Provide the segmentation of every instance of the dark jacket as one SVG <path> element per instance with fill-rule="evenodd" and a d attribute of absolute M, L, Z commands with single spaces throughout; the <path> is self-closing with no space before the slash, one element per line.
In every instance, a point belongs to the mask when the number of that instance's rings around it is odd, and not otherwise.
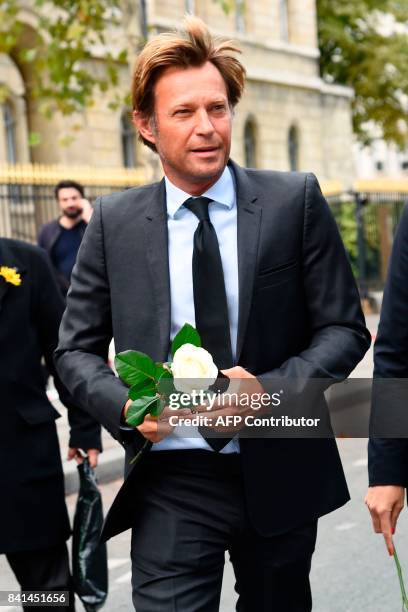
<path fill-rule="evenodd" d="M 239 315 L 236 363 L 254 373 L 266 385 L 266 377 L 278 376 L 299 381 L 315 378 L 326 379 L 326 386 L 347 376 L 361 359 L 369 346 L 370 339 L 361 310 L 359 296 L 337 227 L 313 175 L 247 170 L 230 163 L 236 177 L 239 281 Z M 57 368 L 66 385 L 100 422 L 116 437 L 120 438 L 120 415 L 127 398 L 127 389 L 103 362 L 113 332 L 117 352 L 132 348 L 143 351 L 157 361 L 167 360 L 170 340 L 170 300 L 165 186 L 163 182 L 100 198 L 97 202 L 74 269 L 56 355 Z M 345 503 L 349 497 L 335 439 L 240 439 L 247 507 L 253 524 L 263 536 L 282 533 L 331 511 Z M 139 463 L 132 466 L 107 518 L 104 535 L 109 537 L 129 527 L 135 518 Z M 133 442 L 124 443 L 129 461 L 144 441 L 136 430 Z"/>
<path fill-rule="evenodd" d="M 374 380 L 372 398 L 371 433 L 368 448 L 369 485 L 400 485 L 408 488 L 408 308 L 408 206 L 406 204 L 395 237 L 384 292 L 379 327 L 374 349 Z"/>
<path fill-rule="evenodd" d="M 51 374 L 55 374 L 53 352 L 56 346 L 59 326 L 64 307 L 64 303 L 57 286 L 47 254 L 37 247 L 19 241 L 0 238 L 0 266 L 14 267 L 21 274 L 22 282 L 18 287 L 7 282 L 0 275 L 0 352 L 1 356 L 0 377 L 0 478 L 2 501 L 0 505 L 0 553 L 36 549 L 52 545 L 68 538 L 70 531 L 64 496 L 64 482 L 55 420 L 60 415 L 53 407 L 47 397 L 41 360 L 43 356 Z M 71 435 L 70 446 L 86 448 L 101 448 L 100 428 L 87 413 L 77 408 L 70 408 Z M 73 406 L 71 397 L 55 376 L 55 382 L 63 403 Z"/>
<path fill-rule="evenodd" d="M 53 262 L 53 256 L 52 252 L 53 248 L 61 234 L 62 228 L 59 222 L 59 219 L 55 219 L 43 225 L 39 230 L 37 242 L 40 247 L 46 250 L 52 262 Z M 66 278 L 58 271 L 54 264 L 55 273 L 62 293 L 65 297 L 70 285 L 70 280 Z M 82 238 L 85 232 L 85 227 L 81 230 Z"/>

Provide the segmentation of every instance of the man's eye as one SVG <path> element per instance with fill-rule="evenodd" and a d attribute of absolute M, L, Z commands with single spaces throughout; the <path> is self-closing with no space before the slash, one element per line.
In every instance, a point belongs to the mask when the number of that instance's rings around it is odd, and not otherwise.
<path fill-rule="evenodd" d="M 180 109 L 175 112 L 176 115 L 181 115 L 185 114 L 183 115 L 190 113 L 190 110 L 188 109 Z"/>

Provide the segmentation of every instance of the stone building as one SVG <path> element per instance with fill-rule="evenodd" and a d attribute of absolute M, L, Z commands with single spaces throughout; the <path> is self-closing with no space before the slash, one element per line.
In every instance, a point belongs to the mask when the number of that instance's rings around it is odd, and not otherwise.
<path fill-rule="evenodd" d="M 245 94 L 235 113 L 232 156 L 237 162 L 251 167 L 313 171 L 323 181 L 338 180 L 346 188 L 350 187 L 353 177 L 352 154 L 352 134 L 350 104 L 352 93 L 348 88 L 324 83 L 319 75 L 315 0 L 235 0 L 228 14 L 214 0 L 146 0 L 146 12 L 149 35 L 177 27 L 184 13 L 191 12 L 202 18 L 214 33 L 236 40 L 243 51 L 242 59 L 247 69 L 248 79 Z M 92 107 L 78 116 L 67 118 L 55 116 L 50 122 L 41 115 L 38 103 L 27 94 L 27 84 L 34 75 L 30 75 L 27 66 L 20 66 L 8 57 L 0 55 L 0 84 L 7 84 L 8 96 L 1 106 L 0 123 L 0 162 L 29 162 L 70 166 L 84 165 L 98 167 L 143 166 L 147 181 L 159 173 L 154 155 L 136 140 L 129 118 L 129 109 L 109 110 L 108 100 L 100 96 Z M 21 44 L 28 44 L 35 34 L 37 18 L 31 1 L 27 0 L 22 4 L 20 19 L 25 25 Z M 112 44 L 129 39 L 128 33 L 141 27 L 139 16 L 124 22 L 123 31 L 112 33 Z M 130 66 L 120 68 L 120 82 L 125 92 L 130 86 Z M 29 133 L 41 133 L 41 141 L 37 146 L 29 147 Z M 70 133 L 73 125 L 76 139 L 61 146 L 61 140 Z M 103 61 L 103 50 L 95 49 L 95 67 Z"/>

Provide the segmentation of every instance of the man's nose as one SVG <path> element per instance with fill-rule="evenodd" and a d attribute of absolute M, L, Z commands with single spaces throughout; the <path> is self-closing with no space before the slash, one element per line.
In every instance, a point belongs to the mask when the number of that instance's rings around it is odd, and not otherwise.
<path fill-rule="evenodd" d="M 207 111 L 203 109 L 197 112 L 196 132 L 199 134 L 209 134 L 213 132 L 214 128 Z"/>

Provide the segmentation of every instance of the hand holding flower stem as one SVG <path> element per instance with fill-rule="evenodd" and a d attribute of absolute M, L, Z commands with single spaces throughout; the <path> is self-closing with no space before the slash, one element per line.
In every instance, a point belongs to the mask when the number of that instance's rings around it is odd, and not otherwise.
<path fill-rule="evenodd" d="M 138 351 L 124 351 L 115 356 L 115 366 L 120 378 L 129 388 L 129 399 L 125 407 L 125 417 L 128 424 L 133 427 L 138 427 L 140 432 L 148 439 L 153 442 L 157 442 L 173 430 L 168 423 L 168 418 L 175 413 L 167 407 L 169 395 L 177 391 L 185 393 L 190 393 L 198 388 L 205 391 L 216 380 L 218 372 L 211 355 L 201 347 L 201 340 L 197 331 L 190 324 L 185 324 L 173 340 L 171 351 L 174 360 L 171 364 L 163 363 L 156 363 L 147 355 Z M 179 417 L 191 412 L 187 410 L 178 410 Z M 162 426 L 160 433 L 158 429 L 158 422 Z"/>

